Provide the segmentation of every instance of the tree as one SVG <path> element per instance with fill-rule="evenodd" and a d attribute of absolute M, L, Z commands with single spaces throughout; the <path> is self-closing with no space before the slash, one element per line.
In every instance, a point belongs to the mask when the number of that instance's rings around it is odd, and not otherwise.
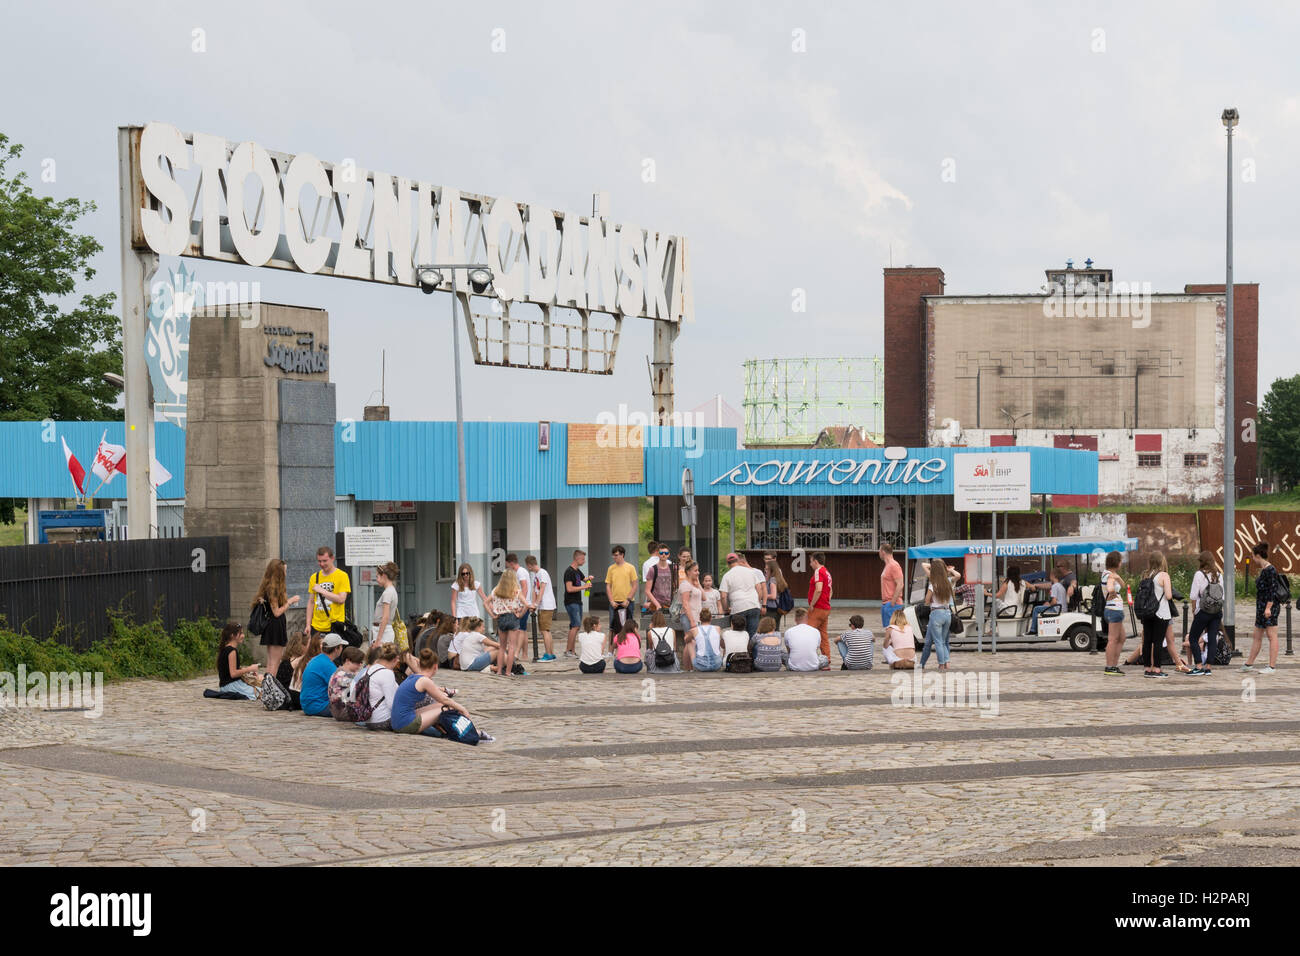
<path fill-rule="evenodd" d="M 89 281 L 96 275 L 89 262 L 103 247 L 94 237 L 76 232 L 77 222 L 96 208 L 94 203 L 71 198 L 59 202 L 34 194 L 23 172 L 11 174 L 5 166 L 21 157 L 22 147 L 0 132 L 0 420 L 90 420 L 123 416 L 115 407 L 118 389 L 103 379 L 103 372 L 122 372 L 120 321 L 115 310 L 115 293 L 84 294 L 72 301 L 78 280 Z M 13 522 L 13 501 L 0 499 L 0 521 Z"/>
<path fill-rule="evenodd" d="M 1257 432 L 1261 455 L 1266 467 L 1278 475 L 1285 488 L 1293 488 L 1300 484 L 1300 374 L 1289 378 L 1276 380 L 1270 388 L 1259 410 Z"/>

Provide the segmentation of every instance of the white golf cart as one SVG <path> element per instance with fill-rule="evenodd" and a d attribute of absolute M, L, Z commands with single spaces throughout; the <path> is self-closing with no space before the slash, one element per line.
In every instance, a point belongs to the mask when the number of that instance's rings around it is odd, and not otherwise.
<path fill-rule="evenodd" d="M 919 650 L 923 647 L 928 610 L 923 605 L 928 579 L 922 563 L 941 557 L 949 567 L 956 567 L 963 575 L 961 584 L 975 583 L 975 594 L 984 593 L 983 608 L 957 600 L 956 617 L 963 625 L 962 634 L 950 633 L 950 646 L 979 646 L 989 641 L 996 652 L 998 643 L 1046 643 L 1065 640 L 1073 650 L 1088 651 L 1093 634 L 1097 634 L 1097 647 L 1105 644 L 1101 607 L 1093 608 L 1091 598 L 1092 586 L 1080 587 L 1077 609 L 1046 610 L 1040 613 L 1036 635 L 1029 632 L 1035 608 L 1049 600 L 1048 591 L 1027 587 L 1022 606 L 1001 608 L 994 616 L 994 595 L 1000 579 L 994 573 L 993 543 L 987 539 L 943 541 L 907 549 L 908 560 L 914 561 L 910 600 L 904 611 Z M 1106 538 L 1071 536 L 1010 539 L 996 541 L 996 557 L 1037 563 L 1040 557 L 1081 556 L 1088 558 L 1088 566 L 1095 574 L 1101 570 L 1107 552 L 1137 550 L 1137 538 Z M 1036 567 L 1022 576 L 1033 578 Z"/>

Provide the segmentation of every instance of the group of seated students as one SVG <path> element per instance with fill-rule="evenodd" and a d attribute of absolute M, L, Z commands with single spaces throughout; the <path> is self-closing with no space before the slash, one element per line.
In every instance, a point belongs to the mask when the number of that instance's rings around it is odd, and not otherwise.
<path fill-rule="evenodd" d="M 821 632 L 806 623 L 807 609 L 794 610 L 795 623 L 781 634 L 773 617 L 764 617 L 752 636 L 745 629 L 745 615 L 739 614 L 721 620 L 728 626 L 721 630 L 708 608 L 700 609 L 698 625 L 679 635 L 662 610 L 657 611 L 643 634 L 635 621 L 629 620 L 612 636 L 599 630 L 600 619 L 595 616 L 584 617 L 578 637 L 580 671 L 585 674 L 603 674 L 610 659 L 615 672 L 624 674 L 728 671 L 735 672 L 817 671 L 830 669 L 830 660 L 820 652 Z M 871 670 L 875 662 L 875 638 L 860 615 L 850 617 L 850 629 L 839 635 L 834 642 L 844 670 Z M 916 650 L 911 629 L 901 610 L 894 614 L 881 647 L 887 663 L 893 669 L 912 669 Z M 680 654 L 676 644 L 680 636 Z"/>
<path fill-rule="evenodd" d="M 297 634 L 291 639 L 274 678 L 287 690 L 289 700 L 283 709 L 300 710 L 307 716 L 331 717 L 367 729 L 454 739 L 468 743 L 491 742 L 494 738 L 473 725 L 469 712 L 454 699 L 458 691 L 436 683 L 439 664 L 434 648 L 426 647 L 403 654 L 393 642 L 372 644 L 367 651 L 351 646 L 338 634 L 313 632 L 310 636 Z M 237 667 L 237 649 L 244 637 L 243 627 L 232 621 L 223 629 L 217 657 L 218 679 L 223 691 L 236 681 L 250 687 L 246 697 L 255 697 L 258 691 L 244 680 L 245 675 L 257 675 L 258 664 Z"/>

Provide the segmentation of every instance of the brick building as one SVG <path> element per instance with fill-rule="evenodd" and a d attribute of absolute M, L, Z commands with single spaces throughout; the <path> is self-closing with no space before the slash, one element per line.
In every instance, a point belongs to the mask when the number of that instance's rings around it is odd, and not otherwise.
<path fill-rule="evenodd" d="M 1221 502 L 1224 441 L 1225 301 L 1223 284 L 1189 284 L 1179 293 L 1158 293 L 1113 282 L 1109 269 L 1094 269 L 1090 260 L 1084 268 L 1049 269 L 1043 291 L 1031 294 L 961 296 L 946 293 L 942 269 L 905 267 L 884 269 L 885 438 L 888 445 L 1043 446 L 1099 451 L 1098 496 L 1102 502 Z M 1258 284 L 1236 284 L 1234 294 L 1236 425 L 1231 430 L 1235 440 L 1238 496 L 1250 495 L 1256 488 L 1257 450 L 1249 424 L 1257 414 Z M 1077 500 L 1057 496 L 1056 505 L 1095 504 L 1097 499 Z"/>

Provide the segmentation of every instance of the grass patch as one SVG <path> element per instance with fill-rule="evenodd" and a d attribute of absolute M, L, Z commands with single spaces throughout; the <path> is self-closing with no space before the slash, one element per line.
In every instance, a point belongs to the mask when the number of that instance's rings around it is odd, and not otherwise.
<path fill-rule="evenodd" d="M 13 673 L 21 663 L 29 671 L 86 671 L 103 673 L 105 681 L 144 678 L 179 680 L 195 677 L 214 670 L 219 629 L 212 621 L 181 621 L 169 635 L 158 620 L 138 625 L 121 615 L 112 614 L 110 636 L 95 642 L 87 651 L 78 651 L 51 639 L 41 639 L 0 627 L 0 670 Z M 241 659 L 248 653 L 241 647 Z"/>
<path fill-rule="evenodd" d="M 0 524 L 0 547 L 25 544 L 24 527 L 26 520 L 26 512 L 24 508 L 14 507 L 15 520 L 14 524 Z"/>

